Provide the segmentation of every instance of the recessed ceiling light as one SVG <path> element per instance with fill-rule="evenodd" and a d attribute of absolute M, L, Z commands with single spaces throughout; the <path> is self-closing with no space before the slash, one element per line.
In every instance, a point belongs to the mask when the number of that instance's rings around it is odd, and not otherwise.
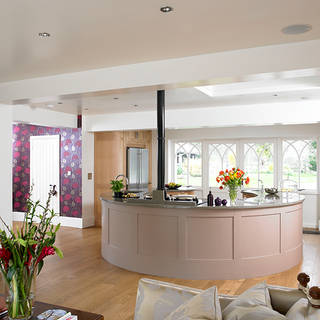
<path fill-rule="evenodd" d="M 135 104 L 134 107 L 137 107 L 139 105 Z"/>
<path fill-rule="evenodd" d="M 312 26 L 311 25 L 303 24 L 295 24 L 297 25 L 293 25 L 287 26 L 281 29 L 281 32 L 285 34 L 291 35 L 295 35 L 305 33 L 311 30 L 312 28 Z"/>
<path fill-rule="evenodd" d="M 114 97 L 115 101 L 116 100 L 120 99 L 118 97 Z"/>
<path fill-rule="evenodd" d="M 90 109 L 86 108 L 83 110 L 87 110 L 86 111 Z"/>
<path fill-rule="evenodd" d="M 173 8 L 169 6 L 164 6 L 160 8 L 160 11 L 164 13 L 167 13 L 173 11 Z"/>
<path fill-rule="evenodd" d="M 42 32 L 37 34 L 41 37 L 50 37 L 50 34 L 46 32 Z"/>
<path fill-rule="evenodd" d="M 49 108 L 53 108 L 55 106 L 51 104 L 46 104 L 46 107 Z"/>

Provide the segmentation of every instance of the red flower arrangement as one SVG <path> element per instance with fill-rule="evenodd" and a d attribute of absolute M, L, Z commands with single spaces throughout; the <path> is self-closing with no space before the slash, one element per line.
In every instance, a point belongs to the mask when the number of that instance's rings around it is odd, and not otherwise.
<path fill-rule="evenodd" d="M 236 186 L 240 187 L 243 182 L 243 180 L 247 186 L 250 182 L 250 181 L 249 177 L 244 178 L 245 174 L 244 171 L 238 168 L 233 168 L 230 170 L 226 169 L 224 172 L 223 170 L 219 172 L 219 176 L 217 176 L 216 181 L 221 184 L 219 188 L 220 189 L 224 189 L 225 187 L 232 186 Z"/>
<path fill-rule="evenodd" d="M 60 227 L 59 223 L 55 228 L 52 223 L 52 219 L 57 215 L 53 211 L 49 209 L 52 194 L 50 191 L 48 197 L 45 207 L 41 205 L 39 201 L 34 202 L 29 196 L 27 199 L 27 209 L 21 229 L 14 233 L 0 216 L 0 219 L 7 230 L 0 230 L 0 268 L 3 278 L 4 283 L 10 291 L 5 293 L 8 313 L 8 315 L 11 319 L 16 318 L 23 318 L 27 319 L 32 317 L 34 295 L 32 291 L 32 281 L 36 274 L 39 274 L 43 266 L 45 256 L 57 254 L 59 257 L 64 258 L 61 250 L 54 246 L 56 234 Z M 30 196 L 32 193 L 33 185 L 30 191 Z"/>

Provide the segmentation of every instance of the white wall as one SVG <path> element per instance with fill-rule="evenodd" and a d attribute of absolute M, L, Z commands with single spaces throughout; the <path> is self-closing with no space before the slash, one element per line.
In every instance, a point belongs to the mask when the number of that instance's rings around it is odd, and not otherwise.
<path fill-rule="evenodd" d="M 303 227 L 310 228 L 319 228 L 320 231 L 319 220 L 319 194 L 306 194 L 302 192 L 300 193 L 305 196 L 305 200 L 303 206 Z"/>
<path fill-rule="evenodd" d="M 12 226 L 12 106 L 4 105 L 0 104 L 1 124 L 0 128 L 1 144 L 0 170 L 1 174 L 0 194 L 1 204 L 1 212 L 0 214 L 2 218 L 8 226 Z M 0 221 L 0 227 L 3 231 L 3 225 Z"/>
<path fill-rule="evenodd" d="M 244 105 L 224 107 L 200 108 L 193 108 L 181 110 L 166 110 L 166 129 L 182 129 L 186 128 L 190 129 L 203 127 L 214 128 L 220 128 L 234 126 L 259 126 L 278 124 L 290 124 L 311 123 L 320 122 L 320 101 L 309 101 L 301 100 L 300 102 L 288 103 L 280 103 L 253 105 Z M 156 107 L 155 111 L 130 113 L 124 114 L 121 113 L 108 115 L 96 115 L 88 116 L 88 123 L 87 130 L 92 132 L 105 131 L 128 130 L 137 130 L 142 129 L 149 130 L 156 129 L 157 125 L 156 114 Z"/>
<path fill-rule="evenodd" d="M 276 138 L 280 137 L 297 138 L 320 136 L 320 124 L 305 124 L 301 125 L 281 125 L 259 126 L 251 126 L 229 127 L 213 128 L 191 129 L 172 130 L 166 129 L 166 139 L 170 140 L 175 139 L 189 140 L 192 139 L 217 139 L 264 138 Z M 260 117 L 264 117 L 263 113 Z"/>
<path fill-rule="evenodd" d="M 94 134 L 86 131 L 86 126 L 87 120 L 85 115 L 82 118 L 82 227 L 84 228 L 94 226 Z M 92 178 L 90 181 L 87 177 L 90 172 L 92 174 Z"/>
<path fill-rule="evenodd" d="M 22 123 L 28 123 L 36 125 L 55 127 L 77 128 L 77 116 L 69 114 L 38 108 L 33 108 L 29 106 L 21 105 L 15 105 L 11 108 L 13 108 L 13 122 Z"/>

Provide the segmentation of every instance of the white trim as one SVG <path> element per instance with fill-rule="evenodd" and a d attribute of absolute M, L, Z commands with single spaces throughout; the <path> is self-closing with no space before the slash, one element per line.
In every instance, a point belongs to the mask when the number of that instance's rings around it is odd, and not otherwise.
<path fill-rule="evenodd" d="M 95 220 L 94 216 L 89 217 L 80 219 L 82 220 L 82 228 L 84 228 L 91 227 L 95 225 Z M 69 218 L 73 220 L 74 219 L 76 218 Z"/>
<path fill-rule="evenodd" d="M 94 225 L 94 218 L 90 218 L 86 219 L 85 220 L 84 222 L 82 218 L 76 218 L 60 216 L 58 216 L 53 219 L 53 224 L 56 225 L 61 222 L 61 226 L 67 227 L 80 228 L 84 228 L 89 227 Z M 12 212 L 12 220 L 15 221 L 23 221 L 24 217 L 24 213 L 22 212 Z"/>
<path fill-rule="evenodd" d="M 310 228 L 314 229 L 318 227 L 317 225 L 313 224 L 309 224 L 303 223 L 303 228 Z M 320 231 L 320 226 L 319 229 Z"/>
<path fill-rule="evenodd" d="M 13 132 L 12 123 L 12 106 L 8 105 L 4 105 L 0 104 L 1 122 L 0 134 L 1 136 L 1 156 L 0 163 L 1 183 L 0 187 L 1 201 L 1 217 L 10 228 L 12 225 L 12 217 L 10 213 L 12 210 L 13 204 L 12 191 L 13 183 L 12 162 L 13 164 L 12 139 Z M 0 228 L 4 229 L 4 225 L 0 223 Z"/>

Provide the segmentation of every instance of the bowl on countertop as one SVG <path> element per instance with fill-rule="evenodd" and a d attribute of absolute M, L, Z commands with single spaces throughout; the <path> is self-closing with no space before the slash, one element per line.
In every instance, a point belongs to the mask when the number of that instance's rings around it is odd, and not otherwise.
<path fill-rule="evenodd" d="M 175 184 L 175 183 L 171 185 L 169 184 L 165 184 L 165 187 L 168 189 L 177 189 L 182 186 L 180 185 L 182 184 Z"/>
<path fill-rule="evenodd" d="M 278 193 L 278 189 L 276 188 L 265 188 L 265 192 L 269 194 L 277 194 Z"/>

